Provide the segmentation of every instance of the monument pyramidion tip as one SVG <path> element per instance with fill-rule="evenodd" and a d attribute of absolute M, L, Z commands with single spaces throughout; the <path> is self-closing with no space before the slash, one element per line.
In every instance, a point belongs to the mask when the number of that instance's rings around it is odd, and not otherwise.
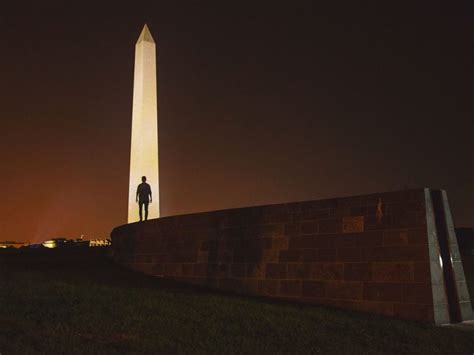
<path fill-rule="evenodd" d="M 145 24 L 141 33 L 137 41 L 137 43 L 143 42 L 148 42 L 155 43 L 155 42 L 147 25 L 148 24 Z"/>

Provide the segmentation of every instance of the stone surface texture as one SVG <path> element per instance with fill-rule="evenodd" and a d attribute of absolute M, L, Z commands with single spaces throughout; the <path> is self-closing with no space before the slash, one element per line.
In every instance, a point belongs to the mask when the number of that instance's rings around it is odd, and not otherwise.
<path fill-rule="evenodd" d="M 218 289 L 252 295 L 258 295 L 306 303 L 320 304 L 439 324 L 448 322 L 441 272 L 437 271 L 440 256 L 435 254 L 436 236 L 426 219 L 432 218 L 426 208 L 426 188 L 351 197 L 234 209 L 168 217 L 120 226 L 111 231 L 116 261 L 136 271 Z M 343 227 L 345 220 L 350 223 Z"/>

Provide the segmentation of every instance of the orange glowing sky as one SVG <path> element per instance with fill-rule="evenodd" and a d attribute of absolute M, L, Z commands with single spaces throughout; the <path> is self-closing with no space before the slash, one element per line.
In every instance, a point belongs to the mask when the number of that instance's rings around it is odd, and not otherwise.
<path fill-rule="evenodd" d="M 98 3 L 91 7 L 67 4 L 45 5 L 4 5 L 0 14 L 1 70 L 0 90 L 1 168 L 0 239 L 36 242 L 59 236 L 107 237 L 113 227 L 126 222 L 134 46 L 143 24 L 147 22 L 157 42 L 160 138 L 160 189 L 163 215 L 167 215 L 251 205 L 333 197 L 421 186 L 447 189 L 457 226 L 474 226 L 472 83 L 472 16 L 462 9 L 411 4 L 409 8 L 389 8 L 386 3 L 363 9 L 347 0 L 347 7 L 330 8 L 307 1 L 284 6 L 240 3 L 207 6 L 192 0 L 185 6 L 163 2 L 111 7 Z"/>

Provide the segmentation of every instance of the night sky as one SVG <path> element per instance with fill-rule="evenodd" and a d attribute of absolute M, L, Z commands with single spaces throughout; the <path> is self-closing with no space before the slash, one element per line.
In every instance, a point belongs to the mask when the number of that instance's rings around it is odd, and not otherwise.
<path fill-rule="evenodd" d="M 474 226 L 473 131 L 473 9 L 445 2 L 442 8 L 434 2 L 412 2 L 409 7 L 376 3 L 365 7 L 351 0 L 329 6 L 297 1 L 259 5 L 254 2 L 157 1 L 102 4 L 98 1 L 92 7 L 80 2 L 64 2 L 53 5 L 3 5 L 0 14 L 0 187 L 0 240 L 40 241 L 54 237 L 107 237 L 113 227 L 126 223 L 133 79 L 134 46 L 145 22 L 157 41 L 161 204 L 163 216 L 263 204 L 336 197 L 418 187 L 446 188 L 457 226 Z"/>

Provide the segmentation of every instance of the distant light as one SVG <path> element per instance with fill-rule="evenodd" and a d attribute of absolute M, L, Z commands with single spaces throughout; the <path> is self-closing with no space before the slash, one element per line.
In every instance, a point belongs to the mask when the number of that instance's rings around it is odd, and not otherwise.
<path fill-rule="evenodd" d="M 440 267 L 443 268 L 443 263 L 441 255 L 439 255 L 439 259 Z"/>
<path fill-rule="evenodd" d="M 106 239 L 94 239 L 89 241 L 89 246 L 92 247 L 108 246 L 112 245 L 111 244 L 110 240 Z"/>
<path fill-rule="evenodd" d="M 42 245 L 47 248 L 56 248 L 56 241 L 52 240 L 49 240 L 44 242 L 43 241 Z"/>

